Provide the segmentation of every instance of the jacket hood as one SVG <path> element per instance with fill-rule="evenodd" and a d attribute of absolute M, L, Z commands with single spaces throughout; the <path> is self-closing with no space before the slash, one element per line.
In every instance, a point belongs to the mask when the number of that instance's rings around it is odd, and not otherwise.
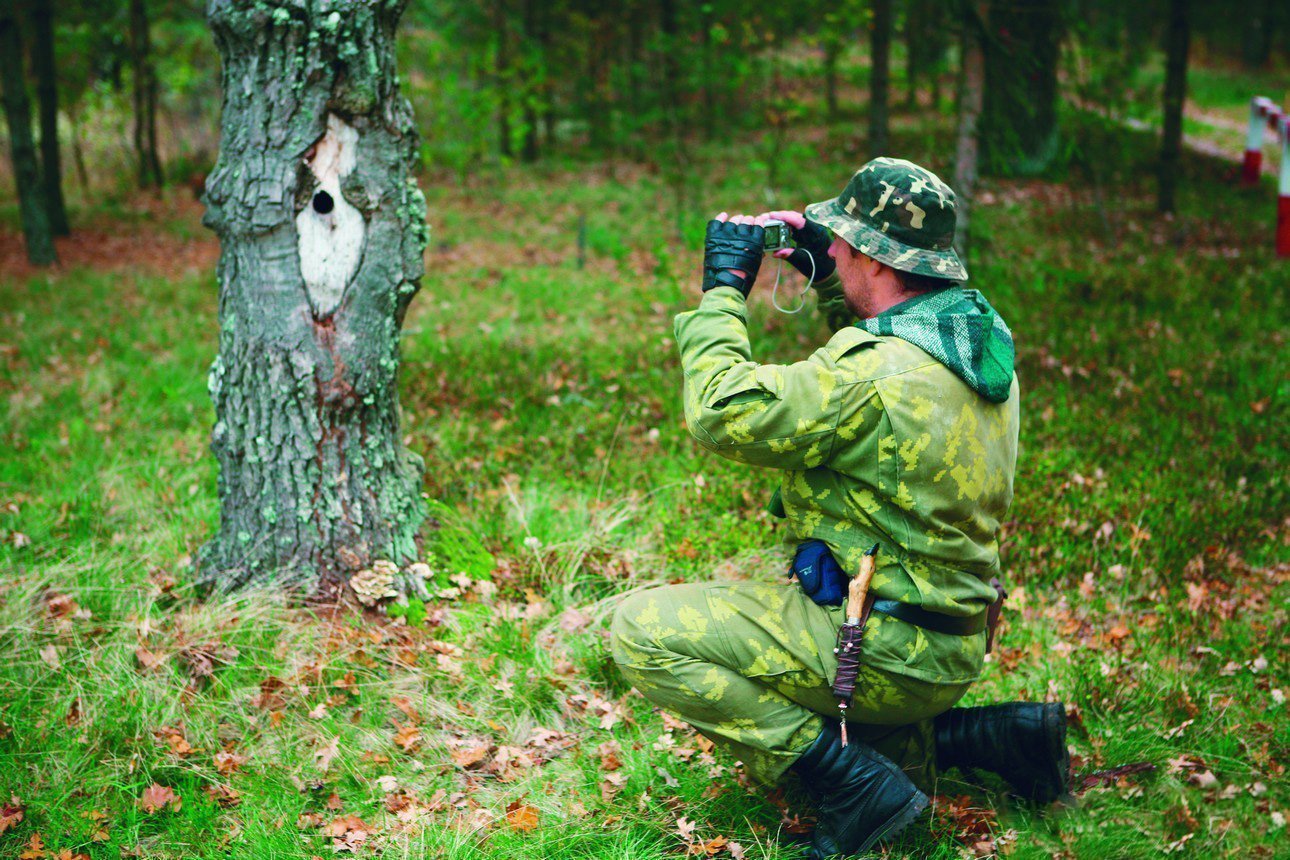
<path fill-rule="evenodd" d="M 990 402 L 1001 403 L 1008 399 L 1014 374 L 1015 348 L 1010 330 L 1002 318 L 978 291 L 952 287 L 919 295 L 874 317 L 855 323 L 872 334 L 898 337 L 923 349 L 951 370 L 975 391 Z"/>

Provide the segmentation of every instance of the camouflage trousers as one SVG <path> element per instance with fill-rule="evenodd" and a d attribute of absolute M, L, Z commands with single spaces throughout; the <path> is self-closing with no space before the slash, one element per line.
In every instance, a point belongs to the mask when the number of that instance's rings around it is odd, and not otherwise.
<path fill-rule="evenodd" d="M 751 776 L 765 783 L 774 783 L 820 734 L 826 718 L 839 719 L 840 713 L 830 688 L 837 664 L 833 650 L 837 631 L 844 619 L 842 608 L 820 607 L 807 598 L 796 584 L 736 583 L 669 585 L 632 594 L 617 608 L 610 633 L 613 657 L 626 678 L 653 704 L 689 723 L 744 764 Z M 848 732 L 898 763 L 918 786 L 928 789 L 936 777 L 932 719 L 959 700 L 970 684 L 937 684 L 863 665 L 848 714 Z"/>

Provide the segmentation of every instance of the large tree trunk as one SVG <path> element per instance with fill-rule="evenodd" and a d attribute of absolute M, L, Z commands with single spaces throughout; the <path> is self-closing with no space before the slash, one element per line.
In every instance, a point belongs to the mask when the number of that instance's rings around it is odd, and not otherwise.
<path fill-rule="evenodd" d="M 888 155 L 889 141 L 888 133 L 890 64 L 889 60 L 892 28 L 892 0 L 873 0 L 873 16 L 871 36 L 871 65 L 869 119 L 869 151 L 872 158 Z"/>
<path fill-rule="evenodd" d="M 70 230 L 62 190 L 62 177 L 57 120 L 58 106 L 54 52 L 52 3 L 38 2 L 31 6 L 31 18 L 34 32 L 32 54 L 33 71 L 36 81 L 39 110 L 41 165 L 45 201 L 51 229 L 55 235 L 68 235 Z"/>
<path fill-rule="evenodd" d="M 219 461 L 220 527 L 200 558 L 202 583 L 225 591 L 254 583 L 295 583 L 326 599 L 335 598 L 352 575 L 383 559 L 403 568 L 416 559 L 416 538 L 426 512 L 421 497 L 422 460 L 401 446 L 396 382 L 401 322 L 419 285 L 427 236 L 424 199 L 411 172 L 418 150 L 411 106 L 398 92 L 393 38 L 405 0 L 208 0 L 207 14 L 224 66 L 220 157 L 207 183 L 207 224 L 220 236 L 220 347 L 209 380 L 216 416 L 211 446 Z M 400 580 L 404 590 L 419 591 L 410 575 Z"/>
<path fill-rule="evenodd" d="M 979 142 L 978 125 L 983 104 L 985 81 L 985 63 L 982 45 L 982 32 L 989 13 L 988 4 L 979 2 L 965 2 L 963 6 L 962 19 L 961 66 L 958 91 L 959 117 L 953 190 L 956 194 L 956 231 L 954 243 L 956 250 L 966 266 L 970 244 L 970 223 L 978 173 L 978 158 Z"/>
<path fill-rule="evenodd" d="M 1041 172 L 1050 164 L 1058 149 L 1056 98 L 1057 94 L 1057 73 L 1062 27 L 1059 0 L 1004 0 L 992 4 L 990 22 L 983 45 L 985 54 L 985 89 L 981 130 L 982 159 L 987 169 L 1003 174 L 1032 174 Z"/>
<path fill-rule="evenodd" d="M 29 261 L 35 265 L 48 265 L 58 262 L 45 205 L 44 194 L 31 127 L 30 110 L 22 61 L 23 52 L 13 4 L 0 2 L 0 85 L 3 89 L 4 110 L 9 132 L 11 158 L 18 192 L 20 213 Z"/>
<path fill-rule="evenodd" d="M 1190 0 L 1170 0 L 1165 42 L 1166 62 L 1166 77 L 1163 96 L 1163 130 L 1158 180 L 1158 210 L 1163 213 L 1173 212 L 1175 207 L 1175 191 L 1181 155 L 1183 131 L 1183 112 L 1185 103 L 1190 32 L 1189 14 Z"/>
<path fill-rule="evenodd" d="M 159 90 L 152 53 L 149 22 L 145 0 L 130 0 L 130 51 L 133 74 L 134 142 L 138 167 L 138 181 L 141 188 L 159 187 L 164 181 L 158 149 L 156 116 Z"/>

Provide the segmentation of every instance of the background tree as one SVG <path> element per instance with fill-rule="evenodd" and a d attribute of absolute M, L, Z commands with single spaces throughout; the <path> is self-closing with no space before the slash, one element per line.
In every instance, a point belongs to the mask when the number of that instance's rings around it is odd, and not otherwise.
<path fill-rule="evenodd" d="M 1161 141 L 1157 208 L 1161 213 L 1173 212 L 1175 207 L 1175 193 L 1180 164 L 1183 135 L 1183 115 L 1186 93 L 1187 65 L 1190 42 L 1190 0 L 1169 0 L 1165 40 L 1166 76 L 1163 97 L 1163 131 Z"/>
<path fill-rule="evenodd" d="M 416 537 L 426 511 L 421 498 L 421 460 L 401 446 L 397 386 L 399 328 L 422 275 L 426 238 L 424 200 L 411 173 L 418 146 L 411 107 L 398 91 L 393 38 L 404 4 L 398 0 L 353 0 L 340 7 L 328 0 L 210 0 L 207 14 L 223 63 L 224 93 L 219 161 L 207 182 L 207 224 L 220 236 L 220 350 L 209 375 L 216 416 L 211 445 L 219 461 L 220 527 L 200 556 L 201 580 L 224 591 L 254 583 L 293 583 L 332 599 L 352 576 L 383 560 L 401 568 L 416 559 Z M 416 592 L 420 584 L 409 576 L 401 587 Z"/>
<path fill-rule="evenodd" d="M 152 49 L 149 13 L 146 0 L 129 0 L 129 40 L 133 79 L 134 129 L 133 138 L 138 164 L 138 181 L 141 188 L 157 187 L 163 184 L 164 179 L 158 147 L 157 130 L 157 116 L 159 89 Z"/>
<path fill-rule="evenodd" d="M 46 207 L 45 193 L 31 128 L 30 107 L 22 60 L 24 51 L 14 4 L 6 3 L 0 6 L 0 85 L 3 89 L 4 110 L 9 131 L 11 158 L 18 191 L 20 214 L 29 261 L 36 265 L 49 265 L 58 261 Z"/>
<path fill-rule="evenodd" d="M 1057 120 L 1058 64 L 1063 27 L 1058 0 L 1004 0 L 992 4 L 987 28 L 984 33 L 985 85 L 980 131 L 982 160 L 986 169 L 1005 174 L 1032 174 L 1044 170 L 1058 152 Z"/>
<path fill-rule="evenodd" d="M 985 77 L 985 62 L 982 41 L 990 11 L 988 2 L 981 0 L 965 0 L 961 4 L 961 66 L 957 98 L 959 109 L 954 178 L 952 187 L 957 195 L 955 248 L 966 264 L 970 247 L 971 215 L 979 166 L 979 123 L 984 99 Z"/>
<path fill-rule="evenodd" d="M 906 48 L 906 107 L 911 110 L 917 109 L 917 94 L 924 81 L 928 86 L 930 104 L 933 110 L 938 110 L 941 98 L 940 81 L 951 36 L 955 28 L 949 25 L 956 16 L 958 4 L 944 0 L 907 0 L 904 11 L 904 32 Z"/>
<path fill-rule="evenodd" d="M 58 115 L 59 105 L 55 56 L 53 16 L 53 3 L 43 0 L 29 4 L 32 27 L 32 44 L 31 57 L 37 92 L 40 134 L 41 174 L 44 197 L 51 230 L 56 235 L 68 235 L 70 231 L 62 189 L 62 173 L 58 129 Z"/>
<path fill-rule="evenodd" d="M 889 131 L 890 50 L 892 31 L 892 0 L 873 0 L 871 26 L 870 53 L 869 152 L 871 157 L 888 155 Z"/>

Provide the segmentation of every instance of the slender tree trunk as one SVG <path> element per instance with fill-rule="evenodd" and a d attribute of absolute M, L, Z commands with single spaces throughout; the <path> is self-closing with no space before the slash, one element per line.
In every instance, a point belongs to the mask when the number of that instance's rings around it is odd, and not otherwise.
<path fill-rule="evenodd" d="M 220 346 L 208 380 L 216 414 L 211 446 L 219 462 L 220 527 L 200 556 L 200 580 L 223 591 L 254 584 L 294 584 L 331 600 L 355 574 L 384 559 L 403 569 L 417 557 L 416 535 L 426 513 L 420 492 L 423 463 L 400 443 L 397 389 L 400 327 L 421 279 L 427 234 L 424 199 L 412 174 L 419 146 L 410 103 L 398 92 L 393 39 L 404 4 L 399 0 L 347 0 L 342 14 L 331 0 L 208 0 L 207 15 L 224 67 L 220 157 L 207 182 L 205 223 L 220 236 L 219 286 Z M 399 574 L 397 589 L 423 593 L 414 576 Z"/>
<path fill-rule="evenodd" d="M 524 51 L 527 55 L 526 67 L 534 81 L 525 88 L 523 105 L 524 135 L 521 156 L 523 161 L 530 163 L 537 161 L 540 154 L 537 103 L 546 89 L 545 80 L 549 71 L 544 50 L 545 46 L 541 37 L 541 28 L 537 21 L 539 15 L 543 14 L 539 9 L 539 0 L 525 0 L 523 10 Z"/>
<path fill-rule="evenodd" d="M 89 193 L 89 182 L 87 170 L 85 165 L 81 141 L 80 122 L 79 111 L 75 104 L 71 104 L 68 109 L 69 123 L 71 135 L 71 146 L 74 165 L 82 192 Z"/>
<path fill-rule="evenodd" d="M 1165 41 L 1166 63 L 1166 76 L 1163 99 L 1163 130 L 1158 181 L 1158 210 L 1164 214 L 1175 210 L 1175 193 L 1181 157 L 1183 132 L 1182 128 L 1187 79 L 1187 66 L 1190 36 L 1190 0 L 1170 0 Z"/>
<path fill-rule="evenodd" d="M 510 79 L 510 40 L 508 30 L 507 13 L 505 0 L 497 0 L 494 4 L 494 28 L 497 44 L 495 56 L 494 79 L 499 101 L 497 117 L 499 149 L 503 157 L 511 157 L 513 153 L 510 122 L 511 106 Z"/>
<path fill-rule="evenodd" d="M 664 103 L 662 111 L 667 138 L 674 141 L 681 132 L 679 119 L 678 90 L 678 79 L 679 73 L 676 52 L 678 45 L 675 0 L 659 0 L 659 22 L 662 54 L 660 64 L 662 70 L 661 93 Z"/>
<path fill-rule="evenodd" d="M 36 151 L 31 128 L 30 109 L 22 60 L 23 51 L 13 4 L 4 3 L 0 8 L 0 85 L 3 89 L 3 105 L 9 133 L 11 158 L 18 192 L 20 215 L 29 261 L 35 265 L 49 265 L 57 262 Z"/>
<path fill-rule="evenodd" d="M 1270 55 L 1275 31 L 1274 22 L 1274 0 L 1248 0 L 1243 6 L 1245 13 L 1245 20 L 1242 31 L 1242 59 L 1247 68 L 1258 69 L 1266 65 Z"/>
<path fill-rule="evenodd" d="M 906 15 L 904 21 L 903 32 L 906 50 L 906 108 L 911 111 L 915 110 L 917 106 L 917 84 L 920 62 L 920 55 L 918 43 L 919 28 L 916 19 L 916 8 L 907 4 Z"/>
<path fill-rule="evenodd" d="M 982 33 L 990 11 L 987 3 L 965 2 L 963 8 L 961 55 L 962 66 L 960 72 L 958 97 L 959 115 L 953 188 L 957 197 L 955 248 L 966 265 L 970 244 L 970 225 L 978 172 L 978 154 L 979 144 L 978 125 L 983 106 L 985 82 L 985 62 L 982 44 Z"/>
<path fill-rule="evenodd" d="M 824 47 L 824 66 L 826 115 L 829 122 L 836 121 L 838 113 L 838 63 L 842 46 L 840 42 L 833 38 L 829 38 Z"/>
<path fill-rule="evenodd" d="M 889 60 L 892 26 L 892 0 L 873 0 L 873 17 L 871 35 L 871 63 L 869 122 L 869 149 L 871 158 L 887 155 L 889 146 L 889 114 L 890 64 Z"/>
<path fill-rule="evenodd" d="M 152 54 L 149 19 L 145 0 L 130 0 L 130 51 L 133 74 L 134 142 L 138 164 L 138 181 L 141 188 L 159 187 L 164 181 L 158 149 L 156 116 L 159 88 Z"/>
<path fill-rule="evenodd" d="M 38 2 L 31 6 L 31 19 L 34 31 L 32 51 L 33 73 L 36 78 L 40 125 L 41 172 L 48 215 L 52 232 L 56 235 L 68 235 L 70 231 L 62 189 L 62 175 L 58 131 L 58 105 L 54 48 L 52 3 Z"/>
<path fill-rule="evenodd" d="M 1050 164 L 1058 149 L 1057 114 L 1057 75 L 1062 28 L 1059 0 L 1005 0 L 992 4 L 991 22 L 983 41 L 986 81 L 981 128 L 982 159 L 987 169 L 1007 174 L 1034 174 L 1042 171 Z"/>

